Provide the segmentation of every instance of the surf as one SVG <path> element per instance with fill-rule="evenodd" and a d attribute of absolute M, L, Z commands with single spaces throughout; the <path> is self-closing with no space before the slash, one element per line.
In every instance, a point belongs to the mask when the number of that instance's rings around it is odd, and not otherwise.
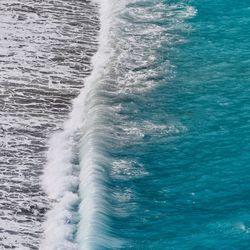
<path fill-rule="evenodd" d="M 42 183 L 49 197 L 54 201 L 52 209 L 48 212 L 47 219 L 45 223 L 45 236 L 40 249 L 93 249 L 99 246 L 105 247 L 108 243 L 110 245 L 113 239 L 105 235 L 105 231 L 107 231 L 106 214 L 108 207 L 105 197 L 108 194 L 105 186 L 106 179 L 105 175 L 107 160 L 105 154 L 105 147 L 100 142 L 105 136 L 105 123 L 101 120 L 107 111 L 97 90 L 103 85 L 103 77 L 107 69 L 107 65 L 112 53 L 112 49 L 109 42 L 109 33 L 111 24 L 117 10 L 122 8 L 122 3 L 116 4 L 109 1 L 93 1 L 98 5 L 100 16 L 101 28 L 99 32 L 99 49 L 92 59 L 93 70 L 90 76 L 84 80 L 84 86 L 80 94 L 73 102 L 72 112 L 70 113 L 69 118 L 65 123 L 62 131 L 53 135 L 49 143 L 48 162 L 45 168 Z"/>

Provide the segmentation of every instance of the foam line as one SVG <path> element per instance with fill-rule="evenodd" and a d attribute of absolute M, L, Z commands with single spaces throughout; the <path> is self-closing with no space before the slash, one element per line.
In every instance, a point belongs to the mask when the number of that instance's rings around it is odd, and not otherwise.
<path fill-rule="evenodd" d="M 90 76 L 85 79 L 85 85 L 80 94 L 73 102 L 73 109 L 64 125 L 63 131 L 54 135 L 50 141 L 48 155 L 48 164 L 46 165 L 43 177 L 43 185 L 49 197 L 55 201 L 51 210 L 48 214 L 45 224 L 45 237 L 41 245 L 41 249 L 51 250 L 58 249 L 66 250 L 81 249 L 85 250 L 113 245 L 117 245 L 117 242 L 105 234 L 107 230 L 107 218 L 105 214 L 108 213 L 108 205 L 105 198 L 107 191 L 105 187 L 105 164 L 108 160 L 99 144 L 99 140 L 102 136 L 103 129 L 98 129 L 102 125 L 100 117 L 104 111 L 98 96 L 98 89 L 107 69 L 108 62 L 112 53 L 110 46 L 109 35 L 114 14 L 118 9 L 118 3 L 113 3 L 107 0 L 101 1 L 94 0 L 95 3 L 99 5 L 100 13 L 101 29 L 99 35 L 99 49 L 92 59 L 93 70 Z M 119 9 L 122 5 L 119 2 Z"/>

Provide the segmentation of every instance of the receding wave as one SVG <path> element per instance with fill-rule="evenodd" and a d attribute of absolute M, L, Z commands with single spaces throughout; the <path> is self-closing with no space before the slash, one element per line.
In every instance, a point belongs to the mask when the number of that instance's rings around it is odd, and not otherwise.
<path fill-rule="evenodd" d="M 82 79 L 89 75 L 92 69 L 90 59 L 97 50 L 98 16 L 95 5 L 87 1 L 75 1 L 72 8 L 72 0 L 43 1 L 29 0 L 1 0 L 0 5 L 0 31 L 1 35 L 0 44 L 0 141 L 1 148 L 0 159 L 0 210 L 0 232 L 1 236 L 0 243 L 0 249 L 38 249 L 43 233 L 43 224 L 46 212 L 50 208 L 50 203 L 40 184 L 40 179 L 46 159 L 47 143 L 52 133 L 62 128 L 62 124 L 68 116 L 71 106 L 71 100 L 77 96 L 82 86 Z"/>

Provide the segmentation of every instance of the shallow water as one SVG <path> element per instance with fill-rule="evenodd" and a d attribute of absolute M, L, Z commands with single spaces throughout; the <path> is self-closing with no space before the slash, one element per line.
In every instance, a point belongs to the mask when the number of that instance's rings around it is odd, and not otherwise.
<path fill-rule="evenodd" d="M 45 219 L 45 213 L 49 207 L 49 200 L 41 188 L 40 179 L 46 159 L 45 154 L 47 150 L 47 142 L 52 133 L 62 128 L 62 121 L 66 119 L 71 106 L 71 100 L 79 93 L 79 89 L 83 87 L 83 79 L 91 72 L 90 59 L 97 47 L 96 38 L 98 30 L 98 18 L 95 6 L 88 1 L 39 1 L 3 0 L 0 4 L 0 106 L 1 125 L 0 142 L 1 147 L 0 160 L 0 249 L 10 248 L 25 249 L 38 249 L 43 232 L 42 223 Z"/>

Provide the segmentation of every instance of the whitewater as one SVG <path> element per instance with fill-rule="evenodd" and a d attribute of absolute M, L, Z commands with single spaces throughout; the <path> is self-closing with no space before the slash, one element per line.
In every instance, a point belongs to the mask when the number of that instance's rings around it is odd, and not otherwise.
<path fill-rule="evenodd" d="M 103 1 L 100 5 L 100 19 L 102 24 L 99 36 L 100 38 L 98 51 L 92 59 L 92 63 L 94 66 L 92 73 L 84 82 L 84 87 L 79 96 L 74 100 L 73 107 L 69 120 L 65 123 L 64 128 L 62 133 L 57 134 L 52 138 L 48 155 L 48 164 L 45 170 L 44 183 L 47 192 L 52 199 L 56 199 L 57 202 L 54 208 L 49 213 L 47 224 L 45 231 L 45 240 L 42 246 L 43 249 L 91 249 L 97 244 L 103 246 L 110 243 L 103 233 L 102 228 L 105 223 L 106 204 L 105 197 L 108 193 L 104 186 L 105 178 L 105 153 L 103 152 L 101 143 L 105 134 L 105 126 L 101 117 L 108 113 L 98 95 L 98 91 L 106 71 L 105 67 L 112 54 L 109 44 L 109 39 L 108 35 L 112 14 L 115 10 L 108 1 Z M 81 232 L 78 236 L 76 232 Z"/>

